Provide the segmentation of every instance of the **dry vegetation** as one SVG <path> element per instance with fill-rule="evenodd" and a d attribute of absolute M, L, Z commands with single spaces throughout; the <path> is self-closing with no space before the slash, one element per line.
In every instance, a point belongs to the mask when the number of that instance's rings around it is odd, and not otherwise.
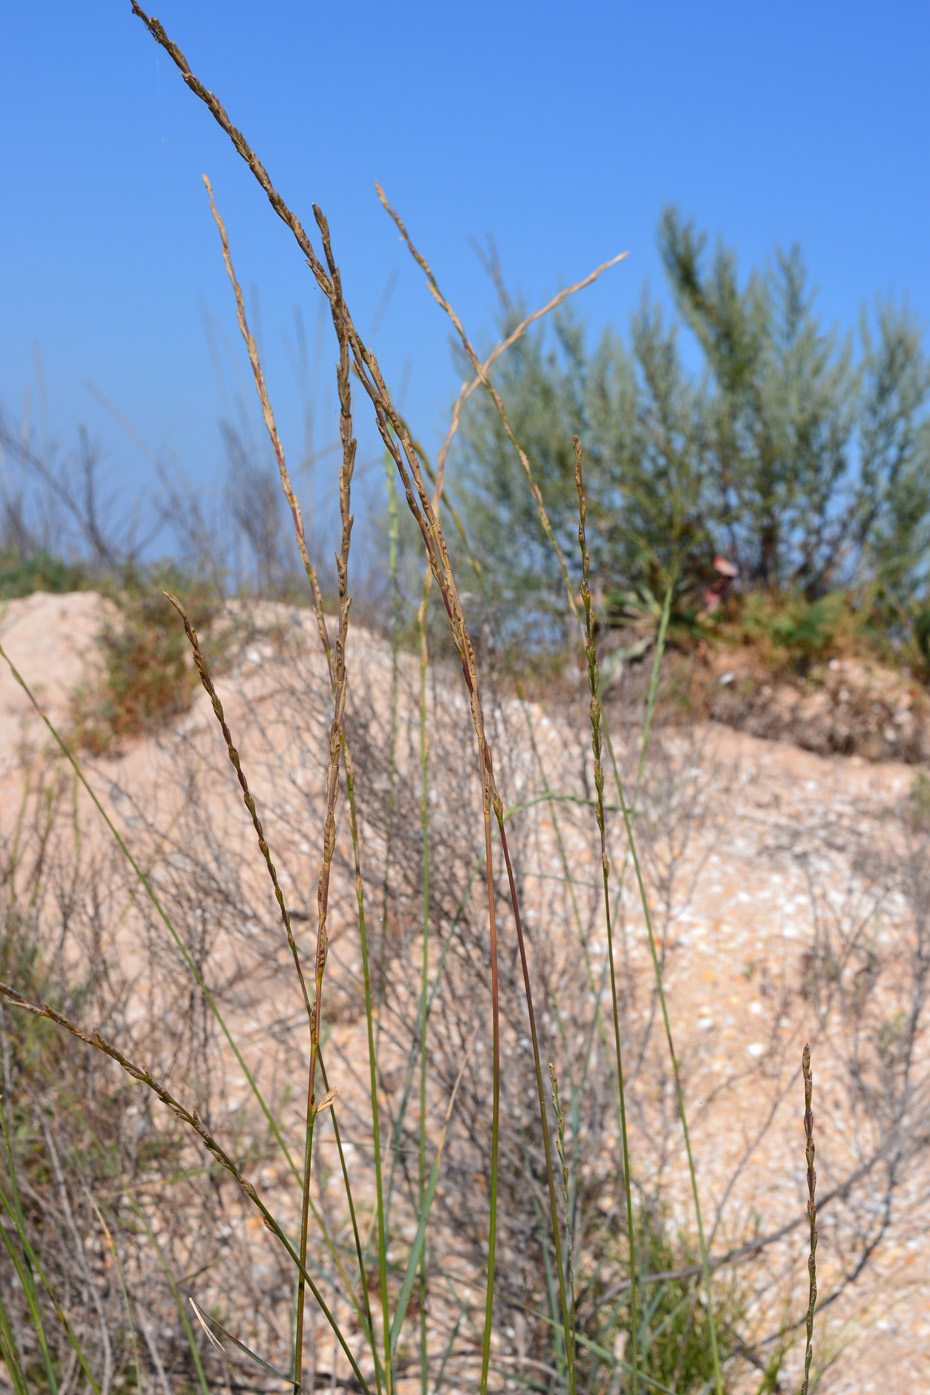
<path fill-rule="evenodd" d="M 739 773 L 700 727 L 654 723 L 670 595 L 658 624 L 648 682 L 601 703 L 595 618 L 588 586 L 581 448 L 577 448 L 581 554 L 568 561 L 549 529 L 577 629 L 577 655 L 560 700 L 530 702 L 474 640 L 445 539 L 444 468 L 459 410 L 435 469 L 417 448 L 348 312 L 326 217 L 314 208 L 322 256 L 225 112 L 160 27 L 133 7 L 226 132 L 294 236 L 328 306 L 339 351 L 340 514 L 335 606 L 325 607 L 219 215 L 210 201 L 307 583 L 307 607 L 235 605 L 137 587 L 101 635 L 102 668 L 65 717 L 80 759 L 35 721 L 25 756 L 5 769 L 0 954 L 3 1162 L 0 1166 L 0 1376 L 15 1392 L 258 1390 L 676 1392 L 864 1391 L 855 1327 L 892 1311 L 887 1290 L 869 1282 L 887 1253 L 907 1257 L 927 1220 L 928 801 L 924 784 L 898 795 L 895 819 L 861 800 L 826 820 L 789 778 L 783 808 L 751 812 L 757 772 Z M 354 413 L 358 397 L 373 411 L 391 467 L 392 589 L 397 599 L 398 500 L 416 522 L 425 568 L 416 621 L 396 608 L 386 636 L 350 623 Z M 746 888 L 756 923 L 743 936 L 720 928 L 720 903 L 766 847 L 774 886 Z M 508 432 L 504 406 L 429 268 L 407 240 L 473 365 L 472 391 L 488 390 Z M 809 938 L 781 934 L 787 891 L 811 910 Z M 810 1075 L 800 1076 L 805 1037 L 828 1105 L 813 1132 Z M 821 1238 L 814 1269 L 813 1147 L 819 1151 Z M 528 459 L 514 440 L 541 522 L 549 525 Z M 810 1343 L 817 1279 L 821 1312 Z"/>

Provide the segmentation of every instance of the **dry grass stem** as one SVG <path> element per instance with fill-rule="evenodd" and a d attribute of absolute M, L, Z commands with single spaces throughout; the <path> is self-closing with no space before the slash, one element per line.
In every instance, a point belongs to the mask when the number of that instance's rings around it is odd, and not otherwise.
<path fill-rule="evenodd" d="M 818 1236 L 816 1225 L 817 1209 L 815 1199 L 816 1188 L 815 1153 L 812 1105 L 813 1084 L 809 1045 L 805 1045 L 802 1057 L 802 1066 L 805 1100 L 804 1126 L 806 1142 L 807 1185 L 808 1195 L 807 1211 L 809 1222 L 810 1244 L 808 1263 L 809 1279 L 809 1297 L 806 1318 L 806 1346 L 802 1395 L 807 1395 L 813 1354 L 812 1344 L 814 1315 L 817 1299 L 817 1280 L 816 1255 Z"/>

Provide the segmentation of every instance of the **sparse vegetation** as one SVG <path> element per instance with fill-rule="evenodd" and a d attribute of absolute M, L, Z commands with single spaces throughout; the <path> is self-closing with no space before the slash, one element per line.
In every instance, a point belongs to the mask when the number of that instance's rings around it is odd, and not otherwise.
<path fill-rule="evenodd" d="M 97 669 L 75 696 L 73 704 L 74 741 L 94 755 L 118 749 L 127 739 L 158 729 L 189 710 L 199 684 L 189 648 L 164 600 L 163 589 L 175 586 L 185 590 L 207 627 L 220 616 L 222 597 L 194 576 L 179 577 L 176 569 L 150 568 L 119 586 L 105 586 L 115 604 L 115 614 L 106 618 L 99 640 L 100 655 Z"/>
<path fill-rule="evenodd" d="M 97 564 L 117 559 L 99 680 L 77 698 L 73 750 L 30 773 L 0 869 L 1 1238 L 10 1263 L 0 1274 L 0 1353 L 13 1391 L 178 1392 L 350 1389 L 372 1395 L 525 1388 L 558 1395 L 700 1395 L 787 1390 L 786 1368 L 812 1392 L 827 1364 L 812 1333 L 820 1263 L 823 1307 L 856 1283 L 887 1235 L 906 1180 L 928 1151 L 923 1029 L 930 986 L 925 919 L 927 793 L 918 777 L 901 821 L 909 836 L 863 872 L 861 904 L 828 896 L 804 846 L 817 934 L 797 980 L 773 986 L 766 966 L 745 968 L 779 1013 L 801 996 L 857 1124 L 854 1148 L 817 1202 L 825 1235 L 817 1251 L 811 1056 L 786 1068 L 778 1034 L 746 1046 L 761 1113 L 741 1137 L 717 1139 L 730 1171 L 708 1206 L 695 1153 L 694 1063 L 677 1047 L 665 989 L 688 883 L 687 846 L 704 814 L 691 750 L 671 752 L 655 727 L 664 644 L 752 643 L 796 678 L 870 640 L 874 609 L 833 583 L 851 533 L 893 592 L 876 537 L 896 547 L 916 453 L 883 474 L 875 525 L 829 539 L 837 440 L 851 401 L 850 366 L 809 320 L 797 261 L 783 261 L 778 295 L 757 279 L 742 293 L 726 254 L 707 280 L 696 234 L 670 217 L 664 247 L 716 378 L 706 402 L 678 370 L 673 335 L 647 310 L 636 323 L 633 366 L 607 345 L 597 367 L 615 395 L 640 392 L 636 446 L 642 528 L 622 535 L 602 471 L 581 472 L 592 401 L 553 402 L 545 418 L 509 413 L 489 376 L 493 359 L 548 375 L 527 322 L 506 324 L 514 342 L 482 361 L 398 215 L 381 199 L 459 335 L 482 430 L 511 453 L 499 480 L 519 519 L 511 551 L 496 532 L 445 530 L 444 458 L 425 460 L 352 318 L 326 216 L 316 207 L 314 243 L 227 114 L 159 24 L 132 7 L 234 145 L 296 240 L 328 308 L 338 351 L 339 515 L 333 608 L 325 602 L 220 214 L 207 185 L 239 324 L 306 581 L 307 607 L 275 636 L 282 663 L 262 689 L 262 651 L 228 683 L 205 636 L 223 601 L 223 586 L 196 573 L 145 569 L 85 517 Z M 388 465 L 390 636 L 366 635 L 364 662 L 349 618 L 357 400 L 372 407 Z M 559 639 L 583 666 L 588 691 L 556 732 L 520 694 L 499 654 L 525 624 L 544 670 L 557 593 Z M 807 1213 L 768 1229 L 763 1206 L 726 1208 L 790 1090 L 796 1129 L 780 1168 L 806 1181 Z M 92 761 L 188 711 L 200 685 L 206 722 L 175 729 L 147 800 L 112 777 L 107 802 L 95 790 Z M 629 628 L 650 680 L 622 715 L 603 700 L 598 606 L 608 603 Z M 904 320 L 887 313 L 869 373 L 886 384 L 896 344 L 915 390 L 887 419 L 867 395 L 861 432 L 919 434 L 920 376 Z M 751 444 L 787 420 L 778 396 L 806 373 L 817 389 L 804 479 Z M 713 566 L 714 528 L 737 530 L 740 564 L 760 585 L 709 610 L 694 603 L 701 559 Z M 277 513 L 249 522 L 261 587 L 291 592 Z M 702 517 L 694 490 L 727 451 L 747 507 L 737 527 L 728 494 Z M 415 524 L 421 589 L 414 618 L 402 612 L 399 507 Z M 9 585 L 70 576 L 29 550 Z M 686 442 L 672 463 L 655 455 L 666 426 Z M 472 622 L 472 600 L 498 621 L 489 641 Z M 894 585 L 916 585 L 915 536 Z M 563 319 L 563 352 L 581 362 L 581 339 Z M 728 333 L 746 352 L 735 370 L 726 353 Z M 780 1241 L 802 1236 L 799 1250 L 774 1261 Z M 774 361 L 779 312 L 792 321 Z M 570 465 L 574 494 L 555 490 Z M 594 431 L 593 464 L 607 460 Z"/>
<path fill-rule="evenodd" d="M 5 600 L 24 597 L 39 591 L 60 594 L 79 590 L 88 585 L 90 580 L 86 566 L 80 563 L 70 563 L 41 549 L 26 557 L 14 549 L 0 554 L 0 598 Z"/>

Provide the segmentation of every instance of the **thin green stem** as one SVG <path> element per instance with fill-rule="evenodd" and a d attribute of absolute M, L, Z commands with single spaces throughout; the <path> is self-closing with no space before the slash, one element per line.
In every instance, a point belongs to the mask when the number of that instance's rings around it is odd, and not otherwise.
<path fill-rule="evenodd" d="M 382 882 L 381 930 L 377 992 L 379 1009 L 376 1042 L 380 1043 L 381 1019 L 386 983 L 386 965 L 396 792 L 398 727 L 399 723 L 399 705 L 401 598 L 399 580 L 399 546 L 400 538 L 399 511 L 394 479 L 393 463 L 389 453 L 385 452 L 385 483 L 389 523 L 389 572 L 391 580 L 391 701 L 388 755 L 388 781 L 384 865 Z"/>
<path fill-rule="evenodd" d="M 118 1248 L 101 1209 L 86 1187 L 85 1192 L 98 1218 L 112 1256 L 125 1311 L 137 1388 L 139 1395 L 143 1395 L 143 1383 L 135 1322 L 133 1317 L 131 1303 Z"/>
<path fill-rule="evenodd" d="M 677 1055 L 675 1050 L 663 981 L 661 964 L 641 866 L 635 844 L 632 813 L 624 800 L 622 809 L 627 838 L 647 928 L 648 939 L 676 1092 L 676 1098 L 685 1148 L 696 1218 L 701 1258 L 701 1267 L 707 1301 L 707 1312 L 716 1390 L 718 1395 L 723 1395 L 723 1385 L 710 1281 L 710 1270 L 693 1154 Z"/>
<path fill-rule="evenodd" d="M 375 1342 L 367 1273 L 343 1153 L 340 1145 L 344 1179 L 351 1212 L 368 1326 L 370 1333 L 377 1385 L 380 1393 L 383 1378 L 389 1393 L 391 1388 L 390 1323 L 386 1278 L 387 1227 L 383 1190 L 380 1111 L 378 1095 L 377 1060 L 370 968 L 370 952 L 364 903 L 364 887 L 360 863 L 360 845 L 356 806 L 354 767 L 347 744 L 343 741 L 342 755 L 346 771 L 347 796 L 354 862 L 369 1065 L 369 1084 L 371 1104 L 379 1251 L 379 1276 L 381 1287 L 383 1342 L 385 1354 L 383 1371 Z"/>
<path fill-rule="evenodd" d="M 817 1282 L 816 1255 L 818 1236 L 816 1225 L 816 1181 L 812 1102 L 813 1088 L 809 1046 L 805 1045 L 802 1057 L 802 1072 L 804 1084 L 805 1102 L 804 1127 L 805 1131 L 808 1197 L 807 1207 L 809 1220 L 810 1246 L 808 1263 L 809 1277 L 809 1299 L 806 1317 L 806 1346 L 803 1382 L 800 1395 L 808 1395 L 808 1391 L 813 1352 L 813 1332 L 814 1316 L 818 1293 Z"/>
<path fill-rule="evenodd" d="M 490 812 L 490 789 L 487 769 L 483 766 L 484 801 L 485 855 L 489 917 L 489 943 L 491 966 L 492 1046 L 492 1109 L 488 1246 L 488 1268 L 485 1305 L 480 1386 L 481 1395 L 487 1395 L 492 1334 L 497 1225 L 500 1113 L 500 1039 L 498 958 Z"/>
<path fill-rule="evenodd" d="M 543 1145 L 551 1224 L 556 1261 L 570 1395 L 574 1395 L 576 1378 L 574 1356 L 573 1314 L 568 1295 L 566 1273 L 563 1261 L 554 1168 L 552 1154 L 535 1012 L 521 915 L 515 880 L 504 823 L 504 812 L 499 796 L 495 804 L 500 839 L 507 873 L 516 929 L 530 1033 Z"/>
<path fill-rule="evenodd" d="M 428 1066 L 427 1043 L 427 1022 L 429 979 L 430 863 L 429 788 L 429 738 L 427 720 L 427 682 L 428 664 L 427 613 L 432 576 L 428 566 L 425 570 L 423 596 L 418 611 L 419 661 L 419 748 L 421 783 L 420 799 L 422 920 L 421 925 L 421 979 L 418 1021 L 419 1056 L 418 1201 L 418 1212 L 422 1215 L 427 1187 L 427 1084 Z M 424 1242 L 420 1266 L 419 1305 L 421 1383 L 422 1395 L 427 1395 L 428 1380 L 427 1319 L 428 1291 L 428 1247 Z"/>
<path fill-rule="evenodd" d="M 633 1395 L 638 1395 L 639 1381 L 637 1300 L 638 1296 L 635 1224 L 633 1205 L 619 1006 L 615 970 L 609 881 L 610 867 L 607 849 L 603 794 L 604 774 L 601 756 L 601 731 L 602 711 L 599 693 L 599 676 L 595 638 L 595 619 L 589 584 L 590 563 L 585 534 L 586 504 L 582 472 L 582 452 L 578 437 L 574 437 L 575 475 L 579 506 L 578 536 L 582 562 L 582 600 L 585 614 L 587 667 L 590 693 L 590 712 L 597 802 L 596 815 L 600 839 L 602 873 L 614 1033 L 615 1056 L 620 1117 L 623 1172 L 630 1264 L 630 1327 L 632 1355 Z"/>

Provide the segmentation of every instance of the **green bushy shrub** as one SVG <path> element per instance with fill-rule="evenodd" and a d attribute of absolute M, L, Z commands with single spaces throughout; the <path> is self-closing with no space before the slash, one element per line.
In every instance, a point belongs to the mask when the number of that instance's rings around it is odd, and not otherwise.
<path fill-rule="evenodd" d="M 0 552 L 0 600 L 22 598 L 37 592 L 61 594 L 86 588 L 90 583 L 87 567 L 81 562 L 69 562 L 42 549 L 28 558 L 15 551 Z"/>
<path fill-rule="evenodd" d="M 175 611 L 162 593 L 167 589 L 184 593 L 199 626 L 208 627 L 220 612 L 221 598 L 213 587 L 199 578 L 182 575 L 174 568 L 162 566 L 130 578 L 127 585 L 107 587 L 118 613 L 106 619 L 99 640 L 101 655 L 98 670 L 76 696 L 72 713 L 78 742 L 94 755 L 116 750 L 122 742 L 163 725 L 189 710 L 199 684 L 184 631 L 179 627 Z"/>

